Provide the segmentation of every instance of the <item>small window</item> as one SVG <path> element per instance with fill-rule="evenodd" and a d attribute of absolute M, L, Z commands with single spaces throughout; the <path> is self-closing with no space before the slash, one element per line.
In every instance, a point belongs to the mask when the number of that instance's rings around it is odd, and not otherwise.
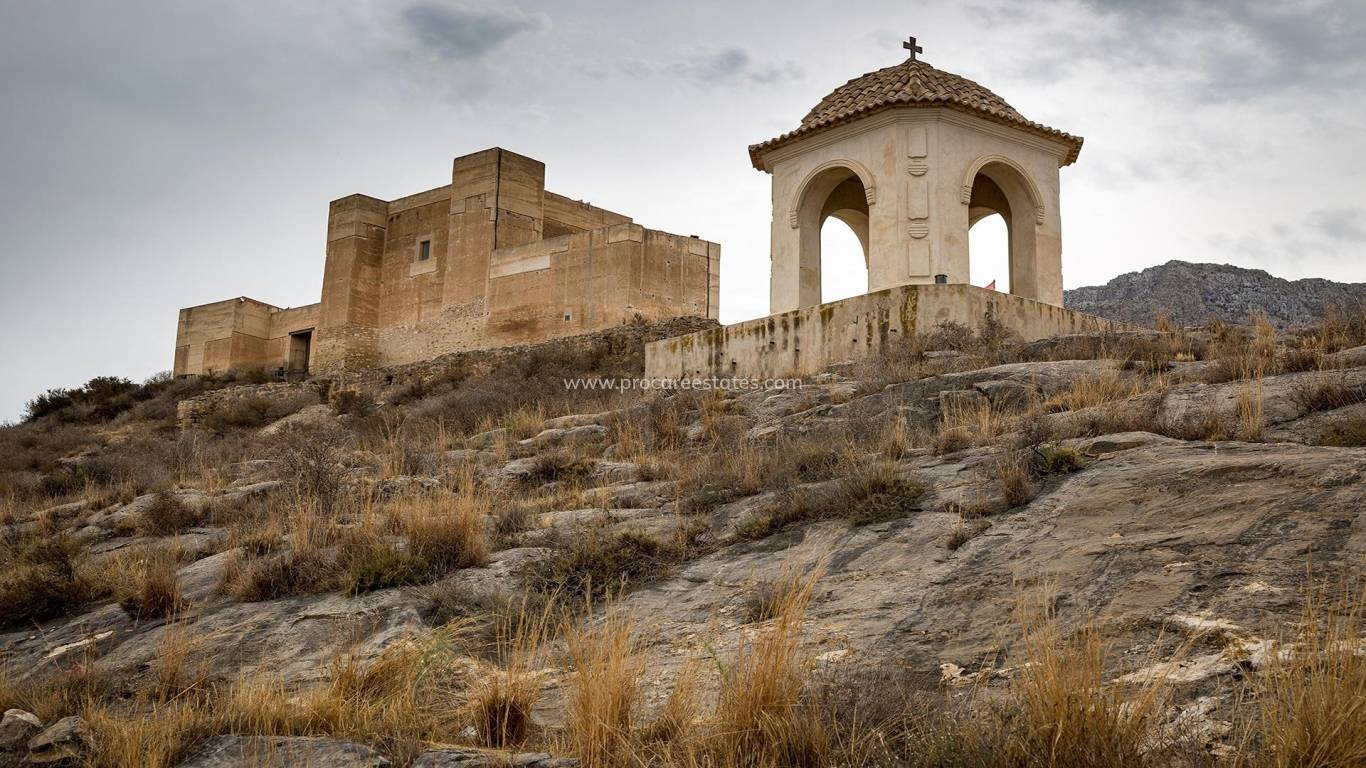
<path fill-rule="evenodd" d="M 424 240 L 419 243 L 418 252 L 418 261 L 426 261 L 430 259 L 431 253 L 431 240 Z"/>

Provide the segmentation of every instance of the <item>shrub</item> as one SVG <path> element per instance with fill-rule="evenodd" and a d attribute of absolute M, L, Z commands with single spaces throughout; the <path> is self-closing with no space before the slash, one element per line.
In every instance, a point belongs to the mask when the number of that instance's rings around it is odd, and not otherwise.
<path fill-rule="evenodd" d="M 594 460 L 578 456 L 571 451 L 561 448 L 538 455 L 535 459 L 531 471 L 524 479 L 525 483 L 532 486 L 552 482 L 586 477 L 593 469 L 595 464 Z"/>
<path fill-rule="evenodd" d="M 344 433 L 332 426 L 294 426 L 283 430 L 275 437 L 270 453 L 279 463 L 280 478 L 291 484 L 296 493 L 303 498 L 316 501 L 323 510 L 329 510 L 335 505 L 342 488 L 344 469 L 340 463 L 343 449 L 346 443 Z"/>
<path fill-rule="evenodd" d="M 219 586 L 219 591 L 240 602 L 254 602 L 277 599 L 288 596 L 326 591 L 335 588 L 338 583 L 338 568 L 336 563 L 317 550 L 301 550 L 282 553 L 248 560 L 244 563 L 230 560 Z"/>
<path fill-rule="evenodd" d="M 342 389 L 329 392 L 329 404 L 334 414 L 339 415 L 352 415 L 361 417 L 368 416 L 375 408 L 374 398 L 357 390 L 351 389 Z"/>
<path fill-rule="evenodd" d="M 701 526 L 682 525 L 670 538 L 660 538 L 637 529 L 613 530 L 603 525 L 588 524 L 577 527 L 570 533 L 567 544 L 525 572 L 529 587 L 543 594 L 554 595 L 571 604 L 588 599 L 600 599 L 620 590 L 628 590 L 666 576 L 672 566 L 697 553 Z"/>
<path fill-rule="evenodd" d="M 419 555 L 398 550 L 391 544 L 382 540 L 368 540 L 343 544 L 339 557 L 344 568 L 340 586 L 346 594 L 352 596 L 375 590 L 420 584 L 428 580 L 432 565 Z"/>
<path fill-rule="evenodd" d="M 57 413 L 66 409 L 75 403 L 71 390 L 53 388 L 37 396 L 26 403 L 25 420 L 30 422 Z"/>
<path fill-rule="evenodd" d="M 1085 461 L 1080 452 L 1074 448 L 1066 446 L 1050 445 L 1044 445 L 1032 450 L 1031 459 L 1032 463 L 1031 467 L 1034 472 L 1041 475 L 1064 474 L 1077 471 L 1085 466 Z"/>
<path fill-rule="evenodd" d="M 1336 420 L 1328 426 L 1321 442 L 1325 445 L 1344 447 L 1357 447 L 1366 446 L 1366 414 L 1355 414 L 1347 418 Z"/>
<path fill-rule="evenodd" d="M 843 519 L 854 525 L 865 525 L 900 518 L 914 510 L 926 489 L 920 482 L 900 476 L 891 462 L 877 462 L 868 466 L 855 466 L 849 475 L 836 482 L 833 487 L 783 493 L 774 501 L 736 524 L 736 534 L 743 539 L 761 539 L 788 528 L 821 520 Z"/>
<path fill-rule="evenodd" d="M 78 546 L 65 536 L 47 537 L 38 535 L 18 536 L 10 534 L 0 541 L 0 626 L 9 626 L 30 621 L 40 621 L 61 615 L 93 599 L 94 591 L 79 572 L 76 561 Z"/>
<path fill-rule="evenodd" d="M 1333 410 L 1366 401 L 1366 394 L 1345 384 L 1341 379 L 1325 374 L 1309 377 L 1303 386 L 1292 392 L 1292 399 L 1301 412 L 1308 413 Z"/>
<path fill-rule="evenodd" d="M 895 465 L 889 462 L 878 462 L 871 465 L 857 468 L 854 472 L 841 480 L 839 505 L 846 510 L 846 519 L 854 525 L 865 525 L 900 518 L 913 511 L 926 490 L 924 485 L 917 481 L 906 478 L 897 473 Z"/>
<path fill-rule="evenodd" d="M 173 559 L 162 557 L 149 559 L 139 570 L 131 593 L 121 598 L 120 607 L 131 617 L 139 621 L 164 618 L 179 613 L 183 606 L 176 573 L 176 565 Z"/>
<path fill-rule="evenodd" d="M 213 432 L 225 432 L 237 429 L 251 429 L 260 427 L 297 412 L 303 408 L 318 403 L 316 395 L 306 392 L 297 392 L 284 397 L 255 394 L 232 398 L 218 405 L 203 417 L 202 425 Z"/>
<path fill-rule="evenodd" d="M 472 482 L 465 484 L 455 496 L 421 496 L 401 499 L 391 504 L 390 513 L 395 530 L 407 538 L 410 552 L 428 565 L 430 579 L 457 569 L 485 565 L 490 554 L 487 527 L 491 505 L 490 498 L 475 490 Z"/>
<path fill-rule="evenodd" d="M 152 536 L 165 536 L 182 532 L 198 524 L 200 516 L 198 511 L 190 507 L 173 494 L 163 491 L 157 494 L 146 508 L 140 513 L 136 522 L 136 530 L 143 535 Z"/>

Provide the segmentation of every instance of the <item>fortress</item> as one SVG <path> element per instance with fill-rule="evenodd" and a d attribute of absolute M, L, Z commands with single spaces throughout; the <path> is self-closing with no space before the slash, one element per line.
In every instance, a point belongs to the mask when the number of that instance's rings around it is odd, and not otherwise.
<path fill-rule="evenodd" d="M 718 317 L 720 247 L 712 242 L 645 229 L 626 216 L 546 191 L 543 163 L 496 147 L 454 159 L 451 184 L 391 201 L 356 194 L 333 201 L 329 206 L 325 263 L 320 303 L 285 310 L 244 296 L 180 310 L 174 364 L 176 376 L 253 369 L 296 374 L 331 373 L 405 364 L 452 352 L 514 345 L 597 331 L 637 319 L 655 320 L 678 316 Z"/>
<path fill-rule="evenodd" d="M 947 321 L 973 326 L 995 321 L 1027 340 L 1067 333 L 1125 330 L 1124 325 L 1063 309 L 1060 169 L 1078 160 L 1083 139 L 1029 120 L 988 88 L 917 59 L 920 49 L 911 37 L 907 61 L 854 78 L 822 99 L 793 131 L 749 147 L 753 166 L 772 175 L 770 317 L 653 342 L 646 346 L 647 377 L 810 375 L 833 363 L 877 354 L 890 342 Z M 545 191 L 543 164 L 498 148 L 455 159 L 450 185 L 389 202 L 358 194 L 331 202 L 321 303 L 285 310 L 244 297 L 180 310 L 174 371 L 178 376 L 253 367 L 289 373 L 328 373 L 405 364 L 452 352 L 524 344 L 597 331 L 635 319 L 718 318 L 720 247 L 716 243 L 644 229 L 627 217 Z M 836 302 L 821 304 L 821 228 L 831 216 L 849 224 L 863 247 L 869 293 Z M 1008 230 L 1009 294 L 969 285 L 969 230 L 977 221 L 999 213 Z"/>

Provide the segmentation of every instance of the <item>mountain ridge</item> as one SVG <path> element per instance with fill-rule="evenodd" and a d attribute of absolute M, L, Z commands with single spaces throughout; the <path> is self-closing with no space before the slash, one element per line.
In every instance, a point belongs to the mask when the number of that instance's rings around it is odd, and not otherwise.
<path fill-rule="evenodd" d="M 1227 322 L 1246 322 L 1251 314 L 1261 312 L 1276 326 L 1303 326 L 1316 322 L 1327 309 L 1356 307 L 1366 303 L 1366 283 L 1341 283 L 1321 278 L 1287 280 L 1260 269 L 1252 269 L 1226 264 L 1200 263 L 1172 260 L 1163 264 L 1119 275 L 1103 285 L 1088 286 L 1065 291 L 1064 304 L 1068 309 L 1131 323 L 1152 326 L 1161 313 L 1178 326 L 1196 325 L 1215 319 Z"/>

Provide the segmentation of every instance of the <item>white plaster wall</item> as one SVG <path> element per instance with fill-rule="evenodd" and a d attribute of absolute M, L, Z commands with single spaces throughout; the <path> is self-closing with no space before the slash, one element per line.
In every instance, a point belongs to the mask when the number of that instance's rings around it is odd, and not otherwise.
<path fill-rule="evenodd" d="M 762 379 L 812 375 L 838 363 L 876 357 L 900 338 L 929 331 L 938 323 L 953 322 L 978 330 L 989 316 L 1024 340 L 1079 333 L 1111 333 L 1141 330 L 1137 327 L 969 285 L 904 286 L 649 343 L 645 351 L 646 377 L 661 379 L 735 377 Z"/>
<path fill-rule="evenodd" d="M 875 291 L 899 285 L 933 283 L 935 275 L 946 274 L 949 283 L 965 283 L 969 280 L 968 209 L 962 198 L 969 170 L 984 156 L 1006 157 L 1030 182 L 1043 208 L 1043 222 L 1037 223 L 1034 209 L 1014 213 L 1013 227 L 1031 227 L 1035 236 L 1036 264 L 1016 281 L 1028 297 L 1061 307 L 1062 297 L 1059 167 L 1069 148 L 1060 142 L 942 108 L 906 108 L 879 113 L 849 125 L 836 127 L 768 153 L 763 159 L 773 175 L 770 310 L 774 314 L 800 308 L 803 294 L 800 264 L 801 231 L 791 225 L 805 185 L 815 174 L 835 164 L 853 168 L 874 191 L 869 211 L 869 291 Z"/>
<path fill-rule="evenodd" d="M 776 313 L 798 308 L 800 291 L 800 231 L 792 226 L 791 215 L 799 205 L 802 187 L 812 176 L 832 164 L 846 165 L 860 173 L 866 187 L 872 182 L 873 200 L 869 207 L 869 290 L 879 290 L 889 278 L 889 264 L 895 261 L 901 190 L 896 183 L 898 164 L 898 134 L 894 121 L 870 121 L 821 133 L 789 148 L 797 151 L 775 153 L 770 164 L 773 175 L 773 210 L 771 248 L 772 267 L 770 293 L 770 311 Z"/>

